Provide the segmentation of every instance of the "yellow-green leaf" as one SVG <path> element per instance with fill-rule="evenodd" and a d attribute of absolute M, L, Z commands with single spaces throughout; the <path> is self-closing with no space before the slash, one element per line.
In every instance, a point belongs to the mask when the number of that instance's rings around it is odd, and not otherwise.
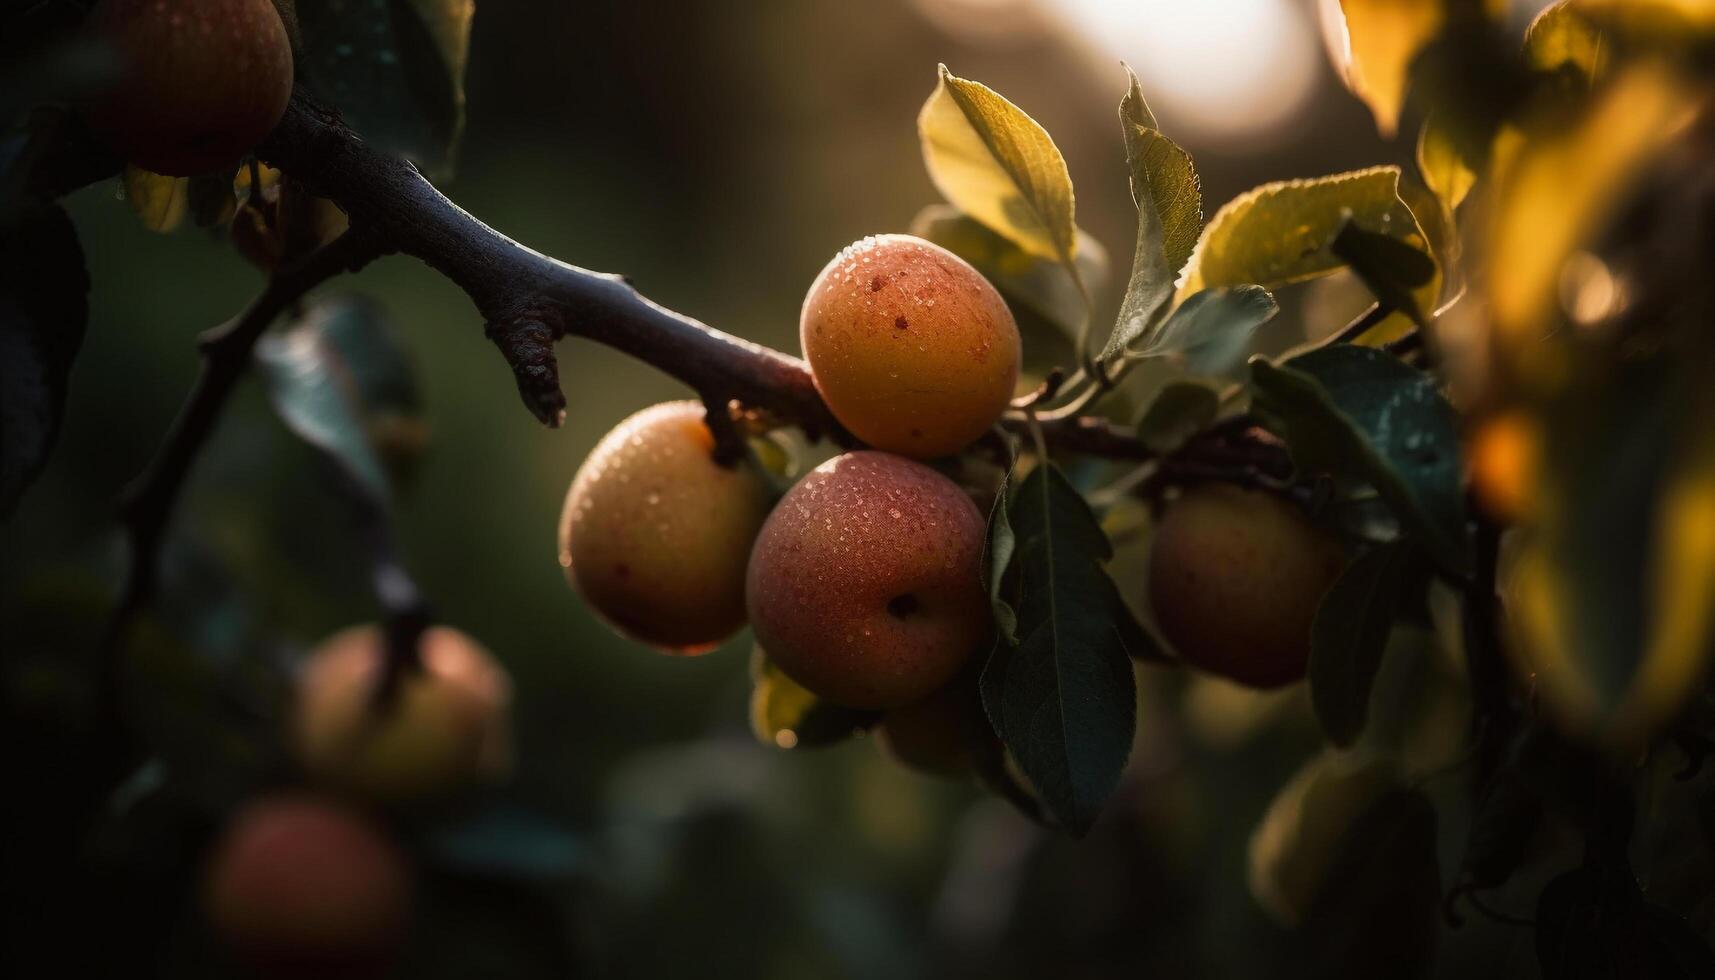
<path fill-rule="evenodd" d="M 878 714 L 831 705 L 799 685 L 773 664 L 759 647 L 752 653 L 751 672 L 754 685 L 750 708 L 751 729 L 756 738 L 763 743 L 785 749 L 822 746 L 842 740 L 874 723 Z"/>
<path fill-rule="evenodd" d="M 942 64 L 937 87 L 920 112 L 918 124 L 925 163 L 933 182 L 949 202 L 1033 255 L 1062 262 L 1071 269 L 1076 252 L 1074 194 L 1066 163 L 1046 131 L 1023 111 L 987 87 L 952 75 Z"/>
<path fill-rule="evenodd" d="M 1409 86 L 1411 64 L 1424 47 L 1438 36 L 1447 20 L 1449 0 L 1322 0 L 1322 16 L 1332 59 L 1348 88 L 1370 108 L 1380 134 L 1389 137 L 1395 132 Z M 1507 0 L 1484 0 L 1483 11 L 1492 18 L 1504 17 Z"/>
<path fill-rule="evenodd" d="M 1135 74 L 1128 66 L 1129 88 L 1119 105 L 1135 204 L 1141 208 L 1145 199 L 1139 185 L 1148 189 L 1148 197 L 1159 218 L 1162 248 L 1168 272 L 1175 274 L 1184 267 L 1194 248 L 1202 225 L 1202 209 L 1200 180 L 1190 156 L 1182 148 L 1159 132 Z"/>
<path fill-rule="evenodd" d="M 123 185 L 126 198 L 134 211 L 149 230 L 161 233 L 171 232 L 183 222 L 188 210 L 189 182 L 187 178 L 163 176 L 129 164 L 123 174 Z"/>
<path fill-rule="evenodd" d="M 1552 72 L 1564 65 L 1570 65 L 1593 81 L 1604 67 L 1608 54 L 1600 31 L 1579 5 L 1570 0 L 1562 0 L 1541 12 L 1528 27 L 1525 35 L 1524 50 L 1527 62 L 1536 69 Z"/>
<path fill-rule="evenodd" d="M 1178 289 L 1179 301 L 1206 288 L 1254 283 L 1270 289 L 1331 273 L 1344 264 L 1328 247 L 1348 217 L 1363 230 L 1394 236 L 1415 247 L 1427 249 L 1425 237 L 1397 190 L 1400 172 L 1397 167 L 1383 166 L 1318 178 L 1268 183 L 1238 196 L 1220 209 L 1205 227 Z M 1433 295 L 1426 306 L 1433 308 Z"/>
<path fill-rule="evenodd" d="M 1450 210 L 1458 207 L 1475 183 L 1476 173 L 1461 153 L 1450 133 L 1439 124 L 1436 116 L 1431 115 L 1426 121 L 1420 134 L 1416 150 L 1417 164 L 1427 186 Z"/>

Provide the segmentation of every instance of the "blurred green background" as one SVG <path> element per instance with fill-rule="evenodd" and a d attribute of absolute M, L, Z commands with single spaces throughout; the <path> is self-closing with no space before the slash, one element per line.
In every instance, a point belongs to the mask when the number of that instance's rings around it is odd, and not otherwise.
<path fill-rule="evenodd" d="M 404 555 L 440 617 L 482 639 L 511 670 L 516 687 L 519 772 L 505 797 L 562 824 L 577 843 L 557 941 L 477 894 L 449 920 L 473 931 L 467 961 L 424 965 L 420 973 L 551 975 L 564 948 L 599 975 L 800 977 L 1272 975 L 1286 935 L 1268 924 L 1245 890 L 1245 842 L 1272 795 L 1318 743 L 1298 694 L 1266 700 L 1158 674 L 1146 678 L 1139 745 L 1127 784 L 1088 843 L 1052 840 L 973 787 L 923 778 L 890 763 L 864 738 L 827 750 L 784 752 L 754 743 L 747 726 L 749 635 L 696 660 L 664 657 L 614 637 L 568 591 L 555 561 L 554 531 L 563 494 L 586 451 L 632 410 L 688 392 L 648 367 L 585 341 L 565 341 L 558 352 L 571 413 L 557 432 L 532 422 L 468 300 L 415 260 L 393 257 L 322 291 L 371 295 L 385 306 L 418 365 L 433 440 L 400 511 Z M 748 2 L 479 0 L 468 70 L 468 127 L 448 195 L 477 216 L 529 246 L 582 266 L 626 273 L 649 297 L 728 331 L 793 352 L 802 290 L 838 248 L 867 234 L 906 230 L 918 209 L 938 199 L 921 166 L 914 121 L 940 62 L 1009 96 L 1055 135 L 1079 191 L 1078 220 L 1126 267 L 1135 223 L 1114 109 L 1125 83 L 1120 58 L 1136 66 L 1164 128 L 1196 156 L 1208 210 L 1259 182 L 1410 159 L 1409 140 L 1384 144 L 1326 64 L 1311 2 L 1252 0 L 1114 4 L 1085 0 L 752 0 Z M 112 506 L 119 489 L 146 464 L 195 374 L 194 336 L 241 309 L 261 280 L 224 240 L 191 228 L 165 237 L 146 232 L 107 181 L 69 198 L 94 278 L 92 317 L 58 449 L 16 517 L 0 530 L 0 571 L 13 624 L 48 582 L 82 578 L 112 586 L 122 557 Z M 206 641 L 220 656 L 291 656 L 339 627 L 378 615 L 346 512 L 328 492 L 315 456 L 284 431 L 249 383 L 194 472 L 173 533 L 232 587 L 250 627 Z M 1364 296 L 1337 278 L 1287 297 L 1269 344 L 1336 327 Z M 1486 963 L 1527 963 L 1530 936 L 1488 927 Z M 168 581 L 167 605 L 201 598 L 182 576 Z"/>

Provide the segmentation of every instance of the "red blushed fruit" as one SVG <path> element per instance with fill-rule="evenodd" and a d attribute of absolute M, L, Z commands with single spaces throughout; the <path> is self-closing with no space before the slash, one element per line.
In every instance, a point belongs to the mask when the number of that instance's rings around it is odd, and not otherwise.
<path fill-rule="evenodd" d="M 211 855 L 204 899 L 209 923 L 229 953 L 256 974 L 268 977 L 371 977 L 384 975 L 395 960 L 410 917 L 412 881 L 405 857 L 394 844 L 362 816 L 334 803 L 307 796 L 276 796 L 250 802 L 235 814 Z"/>
<path fill-rule="evenodd" d="M 1335 536 L 1311 523 L 1299 508 L 1273 494 L 1216 483 L 1190 488 L 1167 507 L 1152 536 L 1149 569 L 1150 608 L 1159 630 L 1186 663 L 1252 687 L 1272 689 L 1304 677 L 1310 653 L 1312 623 L 1322 598 L 1344 568 L 1348 553 Z"/>
<path fill-rule="evenodd" d="M 284 25 L 270 0 L 101 0 L 89 19 L 94 34 L 113 48 L 121 67 L 120 79 L 84 110 L 95 133 L 131 163 L 157 174 L 193 177 L 235 164 L 267 136 L 286 109 L 293 86 L 292 53 Z"/>
<path fill-rule="evenodd" d="M 927 466 L 882 452 L 848 452 L 819 466 L 793 487 L 773 511 L 758 537 L 747 571 L 746 592 L 750 617 L 759 645 L 786 674 L 820 697 L 848 707 L 886 709 L 914 702 L 946 684 L 989 635 L 990 613 L 979 573 L 985 526 L 980 512 L 954 483 Z"/>

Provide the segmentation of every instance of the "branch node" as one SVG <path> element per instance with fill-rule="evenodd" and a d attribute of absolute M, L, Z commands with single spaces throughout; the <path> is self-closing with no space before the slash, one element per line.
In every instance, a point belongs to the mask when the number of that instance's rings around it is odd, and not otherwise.
<path fill-rule="evenodd" d="M 485 333 L 498 347 L 513 371 L 520 395 L 525 405 L 538 420 L 551 428 L 557 428 L 565 419 L 567 402 L 560 384 L 553 346 L 560 334 L 539 316 L 524 315 L 486 324 Z"/>
<path fill-rule="evenodd" d="M 731 468 L 743 460 L 747 454 L 747 444 L 734 419 L 732 400 L 706 394 L 702 399 L 705 407 L 705 423 L 713 436 L 715 444 L 713 454 L 714 461 L 722 467 Z"/>

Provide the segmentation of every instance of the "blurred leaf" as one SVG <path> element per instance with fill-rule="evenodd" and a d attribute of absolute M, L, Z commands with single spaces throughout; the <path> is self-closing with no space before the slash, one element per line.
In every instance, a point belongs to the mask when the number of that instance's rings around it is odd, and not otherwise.
<path fill-rule="evenodd" d="M 1372 484 L 1436 562 L 1455 574 L 1468 574 L 1471 565 L 1462 484 L 1463 478 L 1455 412 L 1438 391 L 1435 379 L 1376 349 L 1340 344 L 1314 350 L 1277 366 L 1259 358 L 1251 361 L 1257 408 L 1286 439 L 1300 469 L 1360 478 Z"/>
<path fill-rule="evenodd" d="M 1008 298 L 1033 310 L 1065 333 L 1074 337 L 1089 316 L 1082 292 L 1062 264 L 1029 254 L 1011 241 L 947 204 L 925 206 L 912 221 L 911 233 L 942 246 L 967 261 Z M 1080 229 L 1075 262 L 1085 285 L 1093 290 L 1106 281 L 1109 274 L 1107 254 L 1099 242 Z"/>
<path fill-rule="evenodd" d="M 1200 179 L 1189 155 L 1175 143 L 1160 133 L 1134 72 L 1127 66 L 1129 86 L 1119 108 L 1128 161 L 1134 205 L 1142 209 L 1146 193 L 1159 219 L 1163 255 L 1169 275 L 1178 275 L 1195 248 L 1203 224 Z"/>
<path fill-rule="evenodd" d="M 1544 820 L 1542 772 L 1546 767 L 1568 763 L 1556 750 L 1559 741 L 1545 734 L 1540 725 L 1532 725 L 1514 739 L 1505 757 L 1477 799 L 1460 868 L 1471 885 L 1487 890 L 1505 883 L 1530 857 L 1529 845 Z"/>
<path fill-rule="evenodd" d="M 751 730 L 759 742 L 782 749 L 822 747 L 838 743 L 870 727 L 880 718 L 879 712 L 846 708 L 822 700 L 795 682 L 771 662 L 760 646 L 753 651 L 751 661 L 753 688 L 750 707 Z"/>
<path fill-rule="evenodd" d="M 1549 882 L 1539 896 L 1536 917 L 1536 949 L 1543 980 L 1616 980 L 1623 977 L 1648 977 L 1663 980 L 1707 980 L 1715 975 L 1715 959 L 1705 938 L 1674 913 L 1644 901 L 1628 871 L 1618 869 L 1605 872 L 1588 866 L 1564 873 Z"/>
<path fill-rule="evenodd" d="M 89 279 L 75 229 L 63 209 L 53 204 L 27 203 L 11 208 L 0 208 L 0 520 L 11 515 L 24 491 L 41 470 L 55 442 L 62 417 L 72 364 L 81 346 L 87 324 Z"/>
<path fill-rule="evenodd" d="M 127 200 L 146 228 L 157 233 L 170 233 L 182 223 L 188 211 L 189 179 L 180 177 L 170 177 L 152 173 L 134 165 L 126 165 L 123 177 L 124 192 Z"/>
<path fill-rule="evenodd" d="M 1536 672 L 1542 698 L 1567 721 L 1624 752 L 1644 743 L 1691 698 L 1708 667 L 1715 630 L 1715 434 L 1704 424 L 1715 402 L 1697 365 L 1632 363 L 1611 383 L 1583 385 L 1543 414 L 1548 429 L 1532 533 L 1520 553 L 1511 585 L 1526 669 Z"/>
<path fill-rule="evenodd" d="M 1259 285 L 1204 289 L 1182 302 L 1136 352 L 1127 355 L 1135 358 L 1166 357 L 1193 374 L 1218 375 L 1226 373 L 1242 360 L 1258 327 L 1274 317 L 1279 308 L 1272 295 Z"/>
<path fill-rule="evenodd" d="M 430 171 L 447 168 L 464 123 L 463 79 L 474 0 L 297 0 L 296 9 L 304 46 L 298 60 L 305 84 L 335 105 L 365 140 L 407 157 Z"/>
<path fill-rule="evenodd" d="M 1399 168 L 1384 166 L 1313 179 L 1277 182 L 1259 186 L 1229 201 L 1208 222 L 1177 290 L 1179 302 L 1205 288 L 1255 283 L 1269 289 L 1332 273 L 1344 264 L 1329 247 L 1342 226 L 1349 222 L 1364 230 L 1389 235 L 1418 248 L 1425 245 L 1423 234 L 1398 192 Z"/>
<path fill-rule="evenodd" d="M 1392 137 L 1407 94 L 1410 65 L 1421 48 L 1436 36 L 1445 17 L 1442 0 L 1339 0 L 1338 5 L 1323 1 L 1323 16 L 1339 22 L 1329 34 L 1344 41 L 1333 53 L 1335 65 L 1348 88 L 1369 107 L 1381 136 Z"/>
<path fill-rule="evenodd" d="M 569 879 L 584 870 L 589 860 L 585 847 L 573 833 L 539 813 L 515 806 L 501 804 L 488 807 L 450 826 L 437 829 L 427 837 L 428 851 L 434 864 L 460 873 L 528 881 Z"/>
<path fill-rule="evenodd" d="M 1248 852 L 1248 873 L 1251 892 L 1266 912 L 1286 926 L 1303 925 L 1328 880 L 1342 841 L 1354 820 L 1396 785 L 1393 775 L 1379 759 L 1369 755 L 1326 751 L 1307 762 L 1277 794 L 1251 836 Z"/>
<path fill-rule="evenodd" d="M 1086 502 L 1052 463 L 1043 461 L 1022 482 L 1010 497 L 1010 528 L 1016 536 L 1015 569 L 1008 586 L 1016 597 L 1019 643 L 998 641 L 981 678 L 983 701 L 991 722 L 1056 822 L 1071 833 L 1083 836 L 1117 783 L 1130 751 L 1135 724 L 1136 698 L 1128 642 L 1136 642 L 1135 625 L 1101 563 L 1111 557 L 1111 546 Z"/>
<path fill-rule="evenodd" d="M 1353 560 L 1322 599 L 1313 624 L 1309 676 L 1312 705 L 1325 734 L 1335 746 L 1348 747 L 1355 743 L 1365 727 L 1371 691 L 1392 631 L 1406 601 L 1412 548 L 1407 542 L 1397 541 L 1380 545 Z"/>
<path fill-rule="evenodd" d="M 1339 230 L 1329 249 L 1347 264 L 1384 307 L 1401 312 L 1421 328 L 1428 328 L 1417 294 L 1436 285 L 1437 266 L 1434 260 L 1422 251 L 1395 238 L 1366 231 L 1347 221 Z M 1435 298 L 1432 291 L 1426 298 L 1431 301 Z"/>
<path fill-rule="evenodd" d="M 1460 151 L 1451 133 L 1439 125 L 1437 116 L 1432 115 L 1424 122 L 1416 148 L 1416 161 L 1425 184 L 1449 210 L 1458 208 L 1476 181 L 1475 169 Z M 1423 215 L 1418 215 L 1421 224 Z"/>
<path fill-rule="evenodd" d="M 370 406 L 367 400 L 371 392 L 384 391 L 391 372 L 385 360 L 363 360 L 387 349 L 386 343 L 359 341 L 362 336 L 379 334 L 383 329 L 370 308 L 336 302 L 314 307 L 297 325 L 282 335 L 264 337 L 256 348 L 256 361 L 272 404 L 290 429 L 333 459 L 371 502 L 385 507 L 391 496 L 387 476 L 369 433 Z"/>
<path fill-rule="evenodd" d="M 1561 0 L 1539 12 L 1527 29 L 1524 40 L 1524 55 L 1530 66 L 1541 71 L 1552 72 L 1569 65 L 1588 81 L 1594 81 L 1600 74 L 1609 56 L 1600 30 L 1588 17 L 1581 5 L 1573 0 Z"/>
<path fill-rule="evenodd" d="M 1489 299 L 1498 346 L 1531 376 L 1551 363 L 1535 354 L 1555 312 L 1558 287 L 1566 257 L 1589 243 L 1611 217 L 1615 203 L 1667 145 L 1692 122 L 1705 100 L 1701 91 L 1653 62 L 1628 69 L 1605 86 L 1603 96 L 1568 133 L 1527 142 L 1496 180 L 1497 209 L 1488 244 Z"/>
<path fill-rule="evenodd" d="M 1186 381 L 1174 381 L 1163 387 L 1151 403 L 1137 425 L 1138 435 L 1147 447 L 1157 454 L 1165 455 L 1174 451 L 1214 420 L 1219 410 L 1219 393 L 1205 384 Z"/>
<path fill-rule="evenodd" d="M 925 163 L 933 182 L 949 202 L 1033 256 L 1060 262 L 1075 274 L 1076 235 L 1072 184 L 1064 160 L 1046 131 L 1023 111 L 980 83 L 954 77 L 942 64 L 936 90 L 925 103 L 917 120 Z"/>

